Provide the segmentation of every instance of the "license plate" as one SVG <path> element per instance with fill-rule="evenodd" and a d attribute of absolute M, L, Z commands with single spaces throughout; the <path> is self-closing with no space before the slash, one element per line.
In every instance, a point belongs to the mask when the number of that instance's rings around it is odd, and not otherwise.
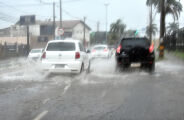
<path fill-rule="evenodd" d="M 63 64 L 57 64 L 56 63 L 55 68 L 64 68 L 66 66 Z"/>
<path fill-rule="evenodd" d="M 142 65 L 139 63 L 133 63 L 132 62 L 131 67 L 140 67 Z"/>

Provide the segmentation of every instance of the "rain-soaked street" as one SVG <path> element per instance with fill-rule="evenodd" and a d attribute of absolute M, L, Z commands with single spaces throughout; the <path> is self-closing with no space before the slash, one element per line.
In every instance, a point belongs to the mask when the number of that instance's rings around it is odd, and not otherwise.
<path fill-rule="evenodd" d="M 114 58 L 107 60 L 95 60 L 92 62 L 90 74 L 83 73 L 80 75 L 48 75 L 41 72 L 39 64 L 31 63 L 28 64 L 24 59 L 13 59 L 0 62 L 0 120 L 184 120 L 184 114 L 184 64 L 182 61 L 178 60 L 172 56 L 167 55 L 166 60 L 156 62 L 156 69 L 155 73 L 151 74 L 136 68 L 131 68 L 130 70 L 122 72 L 115 72 L 115 65 Z"/>

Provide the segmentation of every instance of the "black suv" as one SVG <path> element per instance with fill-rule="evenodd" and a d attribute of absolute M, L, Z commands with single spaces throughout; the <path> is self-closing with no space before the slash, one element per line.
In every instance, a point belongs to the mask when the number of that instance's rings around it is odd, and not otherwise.
<path fill-rule="evenodd" d="M 155 68 L 155 62 L 154 45 L 150 42 L 152 41 L 148 40 L 145 36 L 145 38 L 124 38 L 120 41 L 116 50 L 116 62 L 117 68 L 128 68 L 131 64 L 132 63 L 140 63 L 142 68 L 149 68 L 147 69 L 151 72 L 153 72 Z"/>

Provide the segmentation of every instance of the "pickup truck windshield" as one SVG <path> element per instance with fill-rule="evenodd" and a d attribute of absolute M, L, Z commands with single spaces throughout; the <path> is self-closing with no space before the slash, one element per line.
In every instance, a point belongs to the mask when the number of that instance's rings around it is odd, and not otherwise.
<path fill-rule="evenodd" d="M 47 49 L 45 50 L 50 51 L 75 51 L 75 43 L 65 42 L 58 42 L 54 43 L 49 43 Z"/>

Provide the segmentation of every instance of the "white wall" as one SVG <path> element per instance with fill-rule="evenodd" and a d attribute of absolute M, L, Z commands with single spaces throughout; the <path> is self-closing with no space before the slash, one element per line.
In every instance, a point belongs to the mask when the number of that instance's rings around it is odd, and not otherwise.
<path fill-rule="evenodd" d="M 29 27 L 29 31 L 31 35 L 36 36 L 40 36 L 40 25 L 30 25 Z"/>
<path fill-rule="evenodd" d="M 10 35 L 11 37 L 15 37 L 26 36 L 27 34 L 26 27 L 25 26 L 21 26 L 15 25 L 16 26 L 11 26 L 10 31 Z"/>
<path fill-rule="evenodd" d="M 81 40 L 81 43 L 83 41 L 84 31 L 84 25 L 81 23 L 77 24 L 73 29 L 73 31 L 72 38 L 76 39 Z M 86 41 L 89 42 L 90 38 L 90 32 L 86 27 Z"/>

